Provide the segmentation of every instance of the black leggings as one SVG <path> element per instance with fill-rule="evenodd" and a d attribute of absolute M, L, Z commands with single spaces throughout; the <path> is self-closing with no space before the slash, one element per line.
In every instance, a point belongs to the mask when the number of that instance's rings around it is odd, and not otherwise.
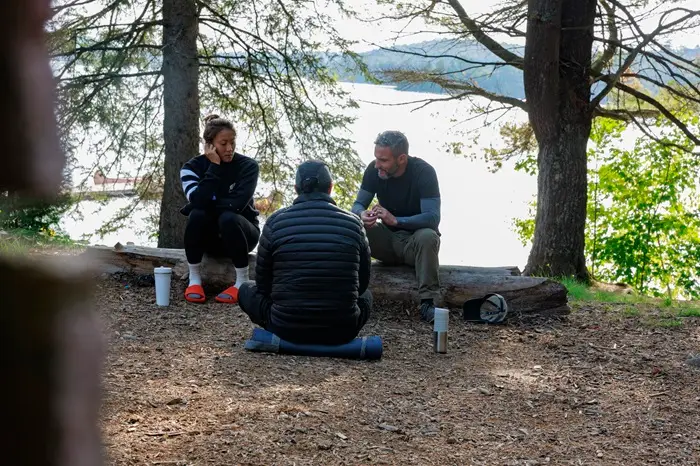
<path fill-rule="evenodd" d="M 227 257 L 231 258 L 235 267 L 239 268 L 248 267 L 248 255 L 257 245 L 260 235 L 260 230 L 252 223 L 243 216 L 230 211 L 216 212 L 211 212 L 199 209 L 193 209 L 189 215 L 185 231 L 184 242 L 188 263 L 195 264 L 200 263 L 205 253 L 218 257 Z"/>

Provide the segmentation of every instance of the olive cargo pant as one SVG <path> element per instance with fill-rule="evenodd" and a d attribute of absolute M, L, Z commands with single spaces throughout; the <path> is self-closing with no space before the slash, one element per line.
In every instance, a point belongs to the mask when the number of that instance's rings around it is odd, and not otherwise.
<path fill-rule="evenodd" d="M 388 265 L 407 265 L 415 267 L 415 272 L 418 283 L 418 292 L 420 299 L 432 299 L 437 300 L 440 296 L 439 269 L 439 257 L 440 237 L 434 230 L 426 228 L 417 230 L 413 232 L 402 230 L 392 231 L 381 223 L 377 223 L 374 227 L 365 229 L 368 238 L 372 257 Z"/>

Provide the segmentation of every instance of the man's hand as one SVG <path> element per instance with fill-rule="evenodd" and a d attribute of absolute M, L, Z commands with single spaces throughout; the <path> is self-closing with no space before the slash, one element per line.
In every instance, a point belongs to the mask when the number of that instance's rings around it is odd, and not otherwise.
<path fill-rule="evenodd" d="M 219 165 L 221 161 L 220 157 L 219 156 L 216 151 L 215 147 L 211 144 L 206 143 L 208 144 L 205 144 L 205 155 L 210 162 L 214 164 Z"/>
<path fill-rule="evenodd" d="M 385 225 L 393 227 L 398 224 L 396 217 L 390 212 L 386 209 L 378 205 L 372 209 L 377 217 L 380 218 Z"/>
<path fill-rule="evenodd" d="M 365 210 L 359 215 L 366 229 L 372 228 L 376 226 L 377 216 L 373 210 Z"/>

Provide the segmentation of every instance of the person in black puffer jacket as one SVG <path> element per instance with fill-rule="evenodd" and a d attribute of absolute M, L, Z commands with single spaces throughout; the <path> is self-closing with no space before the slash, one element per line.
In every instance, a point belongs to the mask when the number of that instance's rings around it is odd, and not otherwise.
<path fill-rule="evenodd" d="M 279 210 L 269 217 L 264 227 L 258 247 L 255 280 L 243 283 L 239 291 L 239 305 L 252 321 L 281 338 L 299 344 L 318 344 L 335 345 L 347 343 L 356 337 L 370 315 L 372 298 L 369 289 L 371 259 L 368 241 L 362 224 L 357 216 L 338 207 L 331 197 L 332 179 L 328 169 L 322 162 L 311 161 L 300 164 L 296 174 L 295 189 L 298 195 L 292 206 Z"/>

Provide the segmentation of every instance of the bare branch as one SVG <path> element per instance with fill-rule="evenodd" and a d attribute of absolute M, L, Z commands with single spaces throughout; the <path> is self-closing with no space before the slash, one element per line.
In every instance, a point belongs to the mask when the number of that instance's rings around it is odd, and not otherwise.
<path fill-rule="evenodd" d="M 629 121 L 633 123 L 643 132 L 645 136 L 657 143 L 663 146 L 672 147 L 676 148 L 689 153 L 693 153 L 692 149 L 688 147 L 680 145 L 676 143 L 669 142 L 666 140 L 662 140 L 655 136 L 641 121 L 636 118 L 631 117 Z"/>
<path fill-rule="evenodd" d="M 625 61 L 619 68 L 616 73 L 605 79 L 607 83 L 606 87 L 591 101 L 591 108 L 596 108 L 609 92 L 614 88 L 620 77 L 632 64 L 641 50 L 647 45 L 662 31 L 675 25 L 680 24 L 696 16 L 700 15 L 700 11 L 691 11 L 691 12 L 667 25 L 663 25 L 663 17 L 659 22 L 659 24 L 653 32 L 645 36 L 643 40 L 630 52 Z M 669 10 L 664 16 L 668 14 L 674 10 Z"/>
<path fill-rule="evenodd" d="M 662 114 L 658 110 L 648 109 L 629 110 L 627 109 L 609 109 L 598 107 L 594 112 L 594 117 L 603 117 L 627 122 L 631 122 L 635 119 L 639 118 L 643 119 L 652 118 L 656 118 Z"/>
<path fill-rule="evenodd" d="M 671 86 L 660 81 L 658 81 L 643 74 L 635 73 L 626 73 L 621 76 L 624 77 L 630 77 L 642 80 L 650 83 L 667 90 L 672 94 L 683 99 L 684 99 L 698 103 L 700 103 L 700 97 L 695 97 L 682 92 Z"/>
<path fill-rule="evenodd" d="M 424 53 L 396 48 L 392 48 L 374 44 L 371 44 L 376 46 L 378 49 L 397 53 L 431 59 L 448 58 L 470 64 L 481 66 L 502 66 L 511 65 L 517 67 L 519 63 L 513 62 L 509 62 L 495 61 L 491 62 L 485 61 L 475 61 L 466 59 L 457 55 L 447 54 L 434 54 Z"/>
<path fill-rule="evenodd" d="M 394 82 L 419 83 L 427 81 L 438 85 L 444 89 L 450 91 L 458 91 L 461 97 L 472 96 L 479 96 L 497 102 L 520 108 L 528 112 L 527 102 L 516 98 L 501 95 L 487 91 L 479 87 L 469 83 L 451 80 L 446 78 L 434 75 L 428 75 L 420 72 L 401 70 L 389 70 L 384 72 L 390 76 Z"/>
<path fill-rule="evenodd" d="M 637 90 L 622 83 L 618 82 L 613 84 L 621 90 L 637 98 L 642 101 L 646 102 L 654 107 L 677 127 L 696 145 L 700 145 L 700 139 L 690 130 L 686 124 L 681 121 L 662 104 L 655 99 Z"/>
<path fill-rule="evenodd" d="M 483 45 L 494 54 L 506 62 L 511 63 L 516 67 L 522 69 L 523 65 L 523 58 L 508 50 L 496 41 L 484 33 L 480 25 L 470 18 L 459 1 L 460 0 L 447 0 L 455 11 L 462 23 L 477 41 Z"/>
<path fill-rule="evenodd" d="M 598 73 L 602 72 L 603 68 L 608 65 L 614 56 L 617 48 L 615 44 L 618 40 L 618 30 L 615 18 L 615 14 L 614 10 L 606 0 L 600 0 L 600 5 L 606 10 L 607 26 L 609 33 L 609 42 L 607 42 L 602 54 L 596 62 L 592 64 L 592 69 L 594 73 Z"/>
<path fill-rule="evenodd" d="M 681 64 L 674 62 L 669 58 L 647 50 L 642 50 L 639 54 L 651 60 L 653 60 L 666 68 L 671 76 L 673 73 L 669 65 L 672 65 L 682 71 L 687 72 L 700 79 L 700 72 L 698 71 L 699 65 L 681 58 L 677 61 L 687 62 L 690 67 L 686 67 Z M 594 39 L 603 43 L 611 43 L 625 51 L 632 51 L 633 48 L 620 42 L 621 41 L 614 42 L 604 38 L 596 37 Z M 669 53 L 671 56 L 671 52 L 664 50 L 664 53 Z M 593 73 L 594 76 L 601 76 Z"/>

